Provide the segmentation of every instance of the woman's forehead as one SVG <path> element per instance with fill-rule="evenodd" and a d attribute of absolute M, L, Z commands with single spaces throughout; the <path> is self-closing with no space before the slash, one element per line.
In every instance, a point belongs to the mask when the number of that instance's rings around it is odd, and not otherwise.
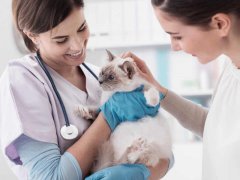
<path fill-rule="evenodd" d="M 54 35 L 59 35 L 68 33 L 70 31 L 75 30 L 73 31 L 78 30 L 78 29 L 85 21 L 84 13 L 83 12 L 83 8 L 77 8 L 79 9 L 74 9 L 70 15 L 63 21 L 51 30 L 51 34 Z"/>
<path fill-rule="evenodd" d="M 181 20 L 177 18 L 169 15 L 169 14 L 164 12 L 159 9 L 155 8 L 155 13 L 159 22 L 164 30 L 167 32 L 170 31 L 168 32 L 179 30 L 179 28 L 183 28 L 185 25 L 180 21 Z"/>

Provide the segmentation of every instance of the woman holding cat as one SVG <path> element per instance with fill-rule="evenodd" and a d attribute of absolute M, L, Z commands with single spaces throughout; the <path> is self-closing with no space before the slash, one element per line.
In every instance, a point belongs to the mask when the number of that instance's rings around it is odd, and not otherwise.
<path fill-rule="evenodd" d="M 118 104 L 118 101 L 110 100 L 105 104 L 105 110 L 103 110 L 92 124 L 84 119 L 77 119 L 73 113 L 75 106 L 79 104 L 88 105 L 95 105 L 99 104 L 101 94 L 101 90 L 98 83 L 93 77 L 88 70 L 81 66 L 85 59 L 86 48 L 89 36 L 89 30 L 83 12 L 83 6 L 84 4 L 82 0 L 60 0 L 56 1 L 48 0 L 12 0 L 12 7 L 15 23 L 25 42 L 26 46 L 32 53 L 18 59 L 11 61 L 1 77 L 0 86 L 0 98 L 1 146 L 7 159 L 9 164 L 19 179 L 32 179 L 45 180 L 64 179 L 77 180 L 85 178 L 89 173 L 99 146 L 108 138 L 112 130 L 125 119 L 121 119 L 121 114 L 127 111 L 133 107 L 139 107 L 141 111 L 146 112 L 142 116 L 149 115 L 154 116 L 157 112 L 159 106 L 153 107 L 142 107 L 143 92 L 136 90 L 114 99 L 120 98 L 132 106 L 125 107 L 124 104 Z M 154 168 L 148 168 L 144 165 L 138 164 L 129 164 L 113 166 L 96 173 L 88 179 L 138 179 L 138 180 L 150 178 L 156 179 L 164 175 L 168 167 L 168 160 L 163 160 Z M 76 138 L 68 138 L 74 134 L 67 132 L 67 137 L 62 135 L 61 128 L 65 125 L 64 116 L 57 95 L 54 91 L 50 81 L 40 64 L 45 64 L 46 68 L 53 80 L 66 107 L 66 111 L 68 115 L 70 124 L 76 126 L 77 131 L 79 132 Z M 110 105 L 120 106 L 123 112 L 118 112 Z M 136 98 L 133 102 L 129 102 L 129 97 L 132 93 Z M 96 73 L 98 69 L 91 64 L 87 65 Z M 138 115 L 138 112 L 133 111 L 131 117 Z M 137 120 L 129 117 L 128 119 L 132 121 Z M 105 118 L 103 114 L 110 115 Z"/>
<path fill-rule="evenodd" d="M 125 57 L 133 57 L 138 65 L 141 73 L 148 81 L 153 83 L 162 93 L 166 95 L 164 99 L 161 103 L 162 107 L 177 118 L 184 127 L 192 131 L 203 138 L 203 180 L 234 180 L 239 179 L 240 161 L 240 135 L 239 131 L 240 123 L 239 118 L 240 96 L 240 30 L 240 5 L 239 0 L 209 0 L 152 0 L 156 16 L 162 27 L 171 37 L 171 42 L 173 50 L 177 51 L 182 50 L 198 58 L 199 62 L 203 64 L 209 63 L 215 59 L 220 55 L 225 54 L 228 58 L 226 61 L 224 70 L 214 93 L 211 106 L 209 110 L 199 106 L 177 95 L 159 84 L 153 77 L 151 73 L 143 61 L 130 52 L 123 55 Z"/>

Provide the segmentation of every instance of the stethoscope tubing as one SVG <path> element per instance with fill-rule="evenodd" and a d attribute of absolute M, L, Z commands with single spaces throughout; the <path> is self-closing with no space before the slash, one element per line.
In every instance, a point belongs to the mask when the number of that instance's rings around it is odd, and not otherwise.
<path fill-rule="evenodd" d="M 98 81 L 98 77 L 88 66 L 84 63 L 81 64 L 92 74 L 94 78 Z"/>
<path fill-rule="evenodd" d="M 37 52 L 36 59 L 43 70 L 47 76 L 49 80 L 56 95 L 59 102 L 64 115 L 65 122 L 66 126 L 70 126 L 69 120 L 68 117 L 65 106 L 60 95 L 52 78 L 49 72 L 44 64 L 44 63 L 39 53 L 40 52 Z"/>
<path fill-rule="evenodd" d="M 66 110 L 65 106 L 60 95 L 52 78 L 49 72 L 44 64 L 44 63 L 41 57 L 39 52 L 37 52 L 35 57 L 41 67 L 47 76 L 51 84 L 56 95 L 59 102 L 64 116 L 65 124 L 66 127 L 70 127 L 71 125 L 69 121 L 69 120 Z M 98 78 L 96 74 L 84 63 L 81 64 L 92 74 L 94 78 L 98 81 Z"/>

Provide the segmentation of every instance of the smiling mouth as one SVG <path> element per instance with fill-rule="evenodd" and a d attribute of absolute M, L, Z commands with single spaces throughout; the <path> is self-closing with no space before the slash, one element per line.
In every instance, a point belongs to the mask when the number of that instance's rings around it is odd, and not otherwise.
<path fill-rule="evenodd" d="M 69 53 L 65 55 L 72 57 L 73 58 L 77 58 L 83 55 L 84 51 L 84 49 L 81 50 L 81 51 L 74 53 Z"/>

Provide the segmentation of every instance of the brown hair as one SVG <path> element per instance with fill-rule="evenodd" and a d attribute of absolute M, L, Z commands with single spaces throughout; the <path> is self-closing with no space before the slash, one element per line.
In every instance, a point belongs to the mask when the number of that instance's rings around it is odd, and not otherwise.
<path fill-rule="evenodd" d="M 42 33 L 48 31 L 56 26 L 60 23 L 71 13 L 74 8 L 80 8 L 84 6 L 83 0 L 12 0 L 12 10 L 15 24 L 17 29 L 21 34 L 28 50 L 32 52 L 36 52 L 37 48 L 33 42 L 28 37 L 22 30 L 26 30 L 34 34 Z"/>
<path fill-rule="evenodd" d="M 239 0 L 151 0 L 152 4 L 163 11 L 174 17 L 178 18 L 184 23 L 190 25 L 196 25 L 200 26 L 205 27 L 207 28 L 213 16 L 218 13 L 224 13 L 228 14 L 230 13 L 235 15 L 240 18 L 240 4 Z"/>

